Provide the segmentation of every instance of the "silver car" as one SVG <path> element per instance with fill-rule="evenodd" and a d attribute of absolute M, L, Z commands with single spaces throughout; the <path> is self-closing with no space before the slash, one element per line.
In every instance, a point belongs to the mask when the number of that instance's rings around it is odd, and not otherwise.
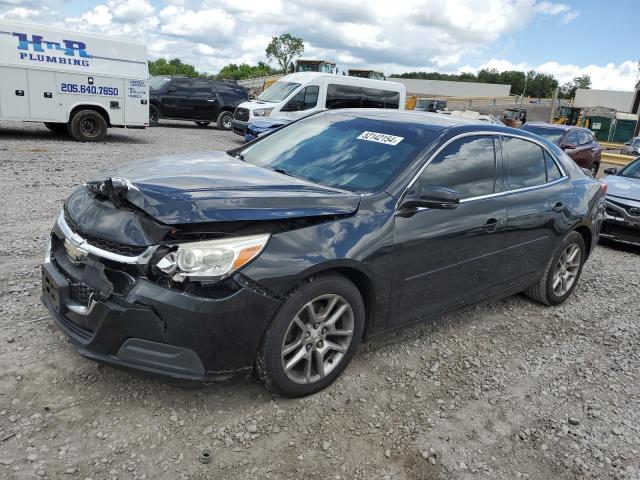
<path fill-rule="evenodd" d="M 640 137 L 634 137 L 625 143 L 621 148 L 621 154 L 635 156 L 640 155 Z"/>

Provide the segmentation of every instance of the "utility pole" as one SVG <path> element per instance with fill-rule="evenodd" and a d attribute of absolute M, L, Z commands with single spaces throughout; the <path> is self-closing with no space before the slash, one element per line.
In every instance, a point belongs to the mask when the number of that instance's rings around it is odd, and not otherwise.
<path fill-rule="evenodd" d="M 525 74 L 525 82 L 521 98 L 521 102 L 520 106 L 522 109 L 524 98 L 524 96 L 526 92 L 527 83 L 528 79 L 528 74 L 529 73 Z"/>

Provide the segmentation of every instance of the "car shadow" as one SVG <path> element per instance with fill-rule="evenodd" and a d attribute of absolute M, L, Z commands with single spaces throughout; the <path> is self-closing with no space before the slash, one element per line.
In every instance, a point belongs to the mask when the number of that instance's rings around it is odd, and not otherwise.
<path fill-rule="evenodd" d="M 156 128 L 160 127 L 165 128 L 178 128 L 183 129 L 206 130 L 215 130 L 223 132 L 224 130 L 219 129 L 214 122 L 206 126 L 199 126 L 193 122 L 183 121 L 169 121 L 161 119 L 157 126 L 151 127 L 149 128 Z"/>
<path fill-rule="evenodd" d="M 4 127 L 0 129 L 0 142 L 12 140 L 15 141 L 54 140 L 75 143 L 80 143 L 73 139 L 68 135 L 62 135 L 54 133 L 45 128 L 40 130 L 13 128 L 8 128 Z M 105 140 L 99 143 L 143 144 L 153 143 L 151 139 L 138 136 L 125 135 L 118 133 L 118 129 L 109 129 Z"/>
<path fill-rule="evenodd" d="M 613 250 L 634 254 L 640 254 L 640 246 L 637 246 L 629 244 L 617 242 L 608 239 L 600 238 L 598 246 L 599 246 Z"/>

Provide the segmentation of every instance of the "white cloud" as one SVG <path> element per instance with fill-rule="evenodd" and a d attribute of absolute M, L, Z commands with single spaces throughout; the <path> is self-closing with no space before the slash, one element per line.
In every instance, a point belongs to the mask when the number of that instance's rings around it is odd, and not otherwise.
<path fill-rule="evenodd" d="M 533 7 L 533 12 L 545 15 L 557 16 L 560 15 L 562 19 L 563 23 L 569 23 L 578 16 L 580 12 L 577 10 L 573 10 L 569 5 L 561 3 L 556 3 L 543 0 L 536 3 Z"/>
<path fill-rule="evenodd" d="M 536 66 L 525 63 L 515 64 L 506 60 L 492 59 L 478 67 L 466 66 L 459 68 L 460 72 L 476 73 L 481 69 L 495 69 L 499 71 L 511 70 L 528 71 L 533 70 L 537 72 L 552 75 L 558 80 L 561 85 L 570 81 L 577 76 L 589 75 L 592 81 L 592 88 L 628 91 L 633 91 L 638 73 L 638 64 L 633 61 L 626 61 L 619 64 L 609 63 L 605 66 L 593 65 L 581 66 L 573 64 L 561 64 L 555 61 L 549 61 Z"/>
<path fill-rule="evenodd" d="M 579 11 L 567 3 L 544 0 L 329 0 L 166 0 L 157 9 L 150 0 L 102 0 L 77 12 L 73 18 L 64 18 L 65 0 L 0 0 L 0 17 L 26 19 L 78 29 L 139 39 L 146 43 L 149 58 L 178 57 L 205 72 L 216 72 L 228 63 L 255 63 L 265 60 L 265 48 L 273 35 L 288 32 L 305 39 L 304 58 L 320 58 L 336 62 L 342 71 L 352 67 L 369 67 L 389 74 L 417 70 L 477 71 L 480 67 L 526 70 L 533 69 L 556 75 L 562 83 L 584 73 L 591 75 L 595 88 L 632 89 L 635 78 L 635 63 L 581 66 L 550 61 L 541 65 L 515 64 L 501 58 L 508 55 L 503 43 L 512 42 L 509 52 L 518 48 L 508 34 L 525 29 L 538 17 L 547 22 L 568 22 L 579 16 Z M 478 68 L 477 64 L 462 66 L 472 58 L 491 58 L 496 57 Z M 504 40 L 500 49 L 496 48 L 497 40 Z"/>

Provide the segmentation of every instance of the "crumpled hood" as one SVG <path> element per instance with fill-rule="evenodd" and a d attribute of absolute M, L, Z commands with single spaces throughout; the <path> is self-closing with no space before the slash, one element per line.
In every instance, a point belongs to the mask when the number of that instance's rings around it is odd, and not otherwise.
<path fill-rule="evenodd" d="M 640 202 L 640 179 L 636 179 L 615 175 L 607 175 L 605 179 L 608 186 L 607 191 L 607 195 L 638 201 Z"/>
<path fill-rule="evenodd" d="M 241 161 L 223 152 L 212 152 L 179 156 L 171 156 L 139 161 L 114 171 L 103 173 L 92 182 L 88 182 L 89 189 L 96 191 L 109 178 L 113 179 L 119 195 L 160 222 L 171 225 L 206 222 L 248 220 L 269 220 L 315 216 L 350 214 L 357 210 L 361 197 L 353 193 L 327 187 L 291 177 Z"/>

